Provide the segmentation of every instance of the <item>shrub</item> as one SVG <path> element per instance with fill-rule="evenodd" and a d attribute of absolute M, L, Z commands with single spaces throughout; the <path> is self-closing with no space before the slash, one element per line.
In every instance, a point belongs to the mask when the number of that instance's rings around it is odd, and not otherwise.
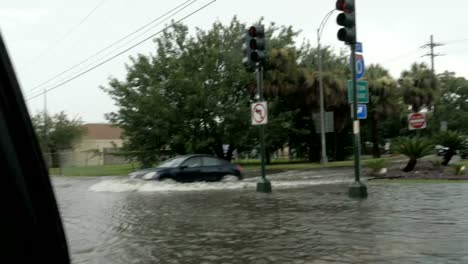
<path fill-rule="evenodd" d="M 442 160 L 440 158 L 437 158 L 430 160 L 430 162 L 434 169 L 440 169 L 442 166 Z"/>
<path fill-rule="evenodd" d="M 386 167 L 386 160 L 382 158 L 377 159 L 369 160 L 368 160 L 364 162 L 365 167 L 371 168 L 373 172 L 377 172 Z"/>
<path fill-rule="evenodd" d="M 415 167 L 419 158 L 426 156 L 432 153 L 433 149 L 433 143 L 427 139 L 423 138 L 415 137 L 409 138 L 411 137 L 402 137 L 395 139 L 392 145 L 394 151 L 400 154 L 407 156 L 409 160 L 403 171 L 406 172 L 412 171 Z"/>
<path fill-rule="evenodd" d="M 465 165 L 461 164 L 456 164 L 454 165 L 455 175 L 459 176 L 464 174 L 465 170 Z"/>

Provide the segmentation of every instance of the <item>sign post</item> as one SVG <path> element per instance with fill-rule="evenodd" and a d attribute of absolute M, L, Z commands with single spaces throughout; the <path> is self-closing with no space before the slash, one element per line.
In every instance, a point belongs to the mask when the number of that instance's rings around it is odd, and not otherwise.
<path fill-rule="evenodd" d="M 362 43 L 359 44 L 355 42 L 353 43 L 349 43 L 351 48 L 351 61 L 350 61 L 352 72 L 352 80 L 348 82 L 348 99 L 352 106 L 353 131 L 354 137 L 353 143 L 354 145 L 354 159 L 355 179 L 354 183 L 350 186 L 348 194 L 353 198 L 367 198 L 367 186 L 360 181 L 361 165 L 361 148 L 360 127 L 360 123 L 359 119 L 365 119 L 367 116 L 367 109 L 365 105 L 358 105 L 358 103 L 369 103 L 368 82 L 364 81 L 357 81 L 364 76 L 365 70 L 364 58 L 362 54 L 356 54 L 358 48 L 358 52 L 362 52 Z"/>
<path fill-rule="evenodd" d="M 260 135 L 261 163 L 261 181 L 257 183 L 257 191 L 265 193 L 271 193 L 272 189 L 270 181 L 266 178 L 265 167 L 265 149 L 264 134 L 265 126 L 268 120 L 267 113 L 267 103 L 263 101 L 263 67 L 261 63 L 257 68 L 257 84 L 259 96 L 259 102 L 253 104 L 252 109 L 252 124 L 259 125 Z"/>

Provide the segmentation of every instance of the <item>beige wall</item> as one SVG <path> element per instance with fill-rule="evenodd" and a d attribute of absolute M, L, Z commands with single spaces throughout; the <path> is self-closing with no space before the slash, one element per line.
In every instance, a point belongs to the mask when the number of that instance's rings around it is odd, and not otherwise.
<path fill-rule="evenodd" d="M 61 152 L 61 163 L 63 167 L 85 166 L 104 165 L 105 157 L 104 148 L 121 148 L 123 144 L 123 140 L 119 139 L 115 140 L 103 140 L 87 139 L 83 139 L 82 141 L 75 144 L 73 149 Z"/>
<path fill-rule="evenodd" d="M 99 152 L 103 152 L 104 147 L 105 148 L 115 148 L 113 147 L 121 148 L 123 144 L 123 140 L 119 139 L 107 140 L 84 139 L 83 139 L 82 141 L 74 146 L 74 151 L 80 152 L 81 151 L 99 150 Z"/>
<path fill-rule="evenodd" d="M 102 165 L 103 163 L 103 154 L 102 152 L 80 151 L 64 151 L 60 153 L 60 161 L 62 165 L 62 167 L 78 167 L 87 166 Z"/>

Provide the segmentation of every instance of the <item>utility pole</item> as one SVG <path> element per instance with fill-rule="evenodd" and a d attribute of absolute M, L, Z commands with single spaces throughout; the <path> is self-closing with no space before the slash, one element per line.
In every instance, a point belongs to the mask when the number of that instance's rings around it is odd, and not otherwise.
<path fill-rule="evenodd" d="M 321 136 L 321 164 L 324 165 L 328 163 L 328 160 L 326 152 L 325 118 L 324 95 L 322 69 L 322 53 L 320 39 L 321 41 L 321 34 L 324 27 L 327 21 L 331 15 L 335 10 L 330 10 L 324 18 L 321 23 L 317 31 L 317 50 L 319 61 L 319 78 L 320 100 L 320 120 L 321 132 L 320 130 Z"/>
<path fill-rule="evenodd" d="M 433 80 L 432 83 L 432 88 L 435 89 L 436 87 L 436 79 L 434 61 L 435 61 L 435 57 L 444 56 L 444 54 L 436 53 L 434 52 L 434 48 L 437 47 L 443 46 L 445 44 L 439 43 L 435 43 L 433 37 L 433 35 L 431 35 L 430 38 L 430 42 L 420 47 L 423 49 L 425 49 L 429 48 L 429 53 L 426 54 L 421 57 L 424 57 L 429 56 L 431 59 L 431 68 Z"/>

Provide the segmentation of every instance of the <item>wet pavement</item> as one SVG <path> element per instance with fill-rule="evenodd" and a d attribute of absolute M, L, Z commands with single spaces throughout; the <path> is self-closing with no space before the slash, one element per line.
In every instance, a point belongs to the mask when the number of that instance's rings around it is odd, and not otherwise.
<path fill-rule="evenodd" d="M 427 184 L 417 183 L 369 183 L 369 199 L 360 201 L 347 198 L 347 188 L 352 180 L 352 173 L 348 170 L 328 170 L 311 172 L 287 172 L 271 176 L 273 188 L 273 194 L 261 194 L 255 192 L 257 178 L 251 178 L 241 182 L 233 181 L 189 184 L 146 182 L 118 177 L 82 178 L 52 178 L 64 221 L 73 263 L 468 263 L 468 184 L 460 183 Z"/>

